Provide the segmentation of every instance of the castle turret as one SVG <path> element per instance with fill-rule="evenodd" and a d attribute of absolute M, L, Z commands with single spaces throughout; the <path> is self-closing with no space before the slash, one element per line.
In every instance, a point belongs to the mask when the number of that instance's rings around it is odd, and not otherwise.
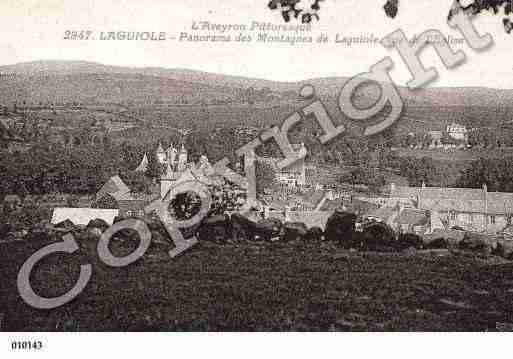
<path fill-rule="evenodd" d="M 177 157 L 178 152 L 176 148 L 172 145 L 167 149 L 167 162 L 169 162 L 170 163 L 172 167 L 174 167 Z"/>
<path fill-rule="evenodd" d="M 166 162 L 166 153 L 163 148 L 161 143 L 159 141 L 159 144 L 156 153 L 157 158 L 159 163 L 162 164 Z"/>
<path fill-rule="evenodd" d="M 170 162 L 167 162 L 166 164 L 166 168 L 164 173 L 162 177 L 162 178 L 167 179 L 173 179 L 174 177 L 174 172 L 173 170 Z"/>
<path fill-rule="evenodd" d="M 137 167 L 135 171 L 138 172 L 146 172 L 147 170 L 149 161 L 146 153 L 145 153 L 143 158 L 141 162 L 138 167 Z"/>
<path fill-rule="evenodd" d="M 166 168 L 162 176 L 161 177 L 160 183 L 161 197 L 163 199 L 169 191 L 170 189 L 173 185 L 176 180 L 176 176 L 171 166 L 170 162 L 166 162 Z"/>
<path fill-rule="evenodd" d="M 188 154 L 183 144 L 182 143 L 181 149 L 178 155 L 178 159 L 177 170 L 180 172 L 184 171 L 186 168 L 187 163 L 188 159 Z"/>

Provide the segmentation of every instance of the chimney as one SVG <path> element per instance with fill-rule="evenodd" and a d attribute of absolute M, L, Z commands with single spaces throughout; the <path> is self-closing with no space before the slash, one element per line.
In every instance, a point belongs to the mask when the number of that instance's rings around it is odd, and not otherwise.
<path fill-rule="evenodd" d="M 267 219 L 270 217 L 270 207 L 268 206 L 264 206 L 264 218 Z"/>
<path fill-rule="evenodd" d="M 285 206 L 284 211 L 284 222 L 289 222 L 290 220 L 290 208 L 289 206 Z"/>
<path fill-rule="evenodd" d="M 399 200 L 397 208 L 398 210 L 398 214 L 404 210 L 405 209 L 405 205 L 404 202 L 400 201 Z"/>
<path fill-rule="evenodd" d="M 484 210 L 484 226 L 485 232 L 488 232 L 488 208 L 487 185 L 485 184 L 483 184 L 483 192 Z"/>

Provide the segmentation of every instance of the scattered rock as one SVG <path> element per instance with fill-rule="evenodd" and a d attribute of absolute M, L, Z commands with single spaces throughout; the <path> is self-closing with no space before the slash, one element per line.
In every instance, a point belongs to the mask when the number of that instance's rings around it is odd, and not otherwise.
<path fill-rule="evenodd" d="M 324 234 L 323 230 L 319 227 L 313 227 L 309 229 L 308 230 L 305 236 L 305 239 L 309 241 L 319 241 L 323 240 L 324 236 Z"/>
<path fill-rule="evenodd" d="M 251 220 L 239 213 L 235 213 L 231 216 L 232 228 L 232 241 L 254 240 L 257 230 L 257 223 Z"/>
<path fill-rule="evenodd" d="M 71 220 L 67 219 L 66 220 L 55 225 L 54 224 L 54 228 L 60 231 L 65 232 L 70 232 L 76 230 L 77 230 L 77 228 L 73 222 Z"/>
<path fill-rule="evenodd" d="M 300 240 L 304 239 L 308 231 L 308 230 L 307 226 L 303 223 L 297 222 L 285 222 L 284 227 L 283 240 L 288 241 Z"/>
<path fill-rule="evenodd" d="M 438 301 L 442 304 L 453 310 L 470 310 L 475 309 L 475 307 L 467 303 L 461 301 L 457 302 L 447 299 L 443 298 Z"/>
<path fill-rule="evenodd" d="M 335 324 L 336 324 L 337 327 L 339 327 L 350 330 L 351 329 L 357 326 L 357 324 L 351 321 L 344 319 L 338 319 Z"/>
<path fill-rule="evenodd" d="M 355 231 L 356 215 L 352 213 L 341 211 L 335 211 L 335 213 L 329 217 L 326 226 L 325 235 L 325 239 L 329 241 L 337 241 L 341 243 L 344 248 L 348 248 L 355 247 L 354 238 Z"/>
<path fill-rule="evenodd" d="M 266 240 L 271 240 L 278 237 L 282 234 L 283 224 L 279 219 L 269 218 L 270 219 L 265 219 L 258 222 L 256 226 L 257 230 L 259 236 Z"/>
<path fill-rule="evenodd" d="M 512 332 L 513 330 L 513 323 L 496 322 L 496 327 L 497 331 L 502 332 Z"/>
<path fill-rule="evenodd" d="M 204 241 L 214 241 L 222 243 L 226 242 L 230 235 L 231 229 L 231 223 L 230 219 L 228 215 L 215 215 L 217 216 L 208 217 L 203 220 L 198 230 L 198 239 Z"/>
<path fill-rule="evenodd" d="M 448 248 L 449 244 L 449 242 L 444 238 L 438 238 L 431 241 L 424 246 L 425 249 L 444 249 Z"/>
<path fill-rule="evenodd" d="M 401 235 L 396 243 L 396 246 L 398 250 L 405 250 L 409 248 L 420 249 L 421 249 L 425 246 L 421 237 L 415 234 L 410 233 L 406 233 Z"/>
<path fill-rule="evenodd" d="M 395 240 L 395 236 L 391 227 L 383 223 L 377 222 L 365 227 L 362 234 L 362 248 L 366 250 L 381 252 L 392 252 L 396 251 L 397 245 Z"/>
<path fill-rule="evenodd" d="M 102 236 L 102 232 L 100 228 L 94 227 L 92 227 L 88 229 L 89 233 L 96 238 L 100 238 Z"/>
<path fill-rule="evenodd" d="M 92 220 L 88 223 L 86 228 L 90 230 L 93 229 L 98 229 L 100 233 L 100 235 L 104 232 L 110 227 L 108 223 L 105 221 L 101 219 L 97 218 Z"/>
<path fill-rule="evenodd" d="M 470 251 L 478 253 L 487 255 L 491 254 L 492 250 L 491 245 L 487 242 L 487 238 L 486 236 L 474 233 L 466 233 L 464 238 L 459 244 L 459 248 L 462 250 Z"/>
<path fill-rule="evenodd" d="M 489 291 L 483 290 L 472 290 L 471 292 L 478 295 L 489 295 L 490 293 Z"/>

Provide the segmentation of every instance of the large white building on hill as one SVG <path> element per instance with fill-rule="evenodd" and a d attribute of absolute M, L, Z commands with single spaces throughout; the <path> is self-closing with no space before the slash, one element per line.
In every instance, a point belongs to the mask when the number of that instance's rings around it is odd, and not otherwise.
<path fill-rule="evenodd" d="M 449 137 L 450 137 L 456 140 L 467 141 L 468 139 L 468 131 L 466 127 L 462 125 L 456 123 L 452 123 L 446 127 L 446 131 Z"/>

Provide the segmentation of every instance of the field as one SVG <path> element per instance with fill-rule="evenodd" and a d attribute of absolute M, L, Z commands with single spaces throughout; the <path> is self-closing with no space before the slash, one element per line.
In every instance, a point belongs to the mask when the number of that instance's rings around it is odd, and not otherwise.
<path fill-rule="evenodd" d="M 72 286 L 78 275 L 78 263 L 92 263 L 94 275 L 85 290 L 75 300 L 61 308 L 45 311 L 31 308 L 20 299 L 16 287 L 17 272 L 23 262 L 46 243 L 40 242 L 14 242 L 1 244 L 0 256 L 2 331 L 88 331 L 303 331 L 384 331 L 473 331 L 496 330 L 497 324 L 513 321 L 513 264 L 495 264 L 471 254 L 393 254 L 359 253 L 344 251 L 329 243 L 283 243 L 219 245 L 203 242 L 181 256 L 171 260 L 167 255 L 165 245 L 154 245 L 140 261 L 121 269 L 110 268 L 100 263 L 94 249 L 95 243 L 81 243 L 80 254 L 72 256 L 56 255 L 47 258 L 36 267 L 32 275 L 32 286 L 41 295 L 51 297 L 62 294 Z M 119 255 L 130 252 L 130 246 L 115 242 L 113 250 Z"/>
<path fill-rule="evenodd" d="M 399 156 L 420 158 L 425 157 L 429 157 L 439 161 L 462 162 L 469 162 L 481 158 L 499 158 L 509 156 L 512 154 L 511 148 L 505 148 L 491 149 L 470 149 L 466 150 L 454 149 L 449 150 L 437 149 L 418 149 L 400 148 L 395 151 Z"/>

